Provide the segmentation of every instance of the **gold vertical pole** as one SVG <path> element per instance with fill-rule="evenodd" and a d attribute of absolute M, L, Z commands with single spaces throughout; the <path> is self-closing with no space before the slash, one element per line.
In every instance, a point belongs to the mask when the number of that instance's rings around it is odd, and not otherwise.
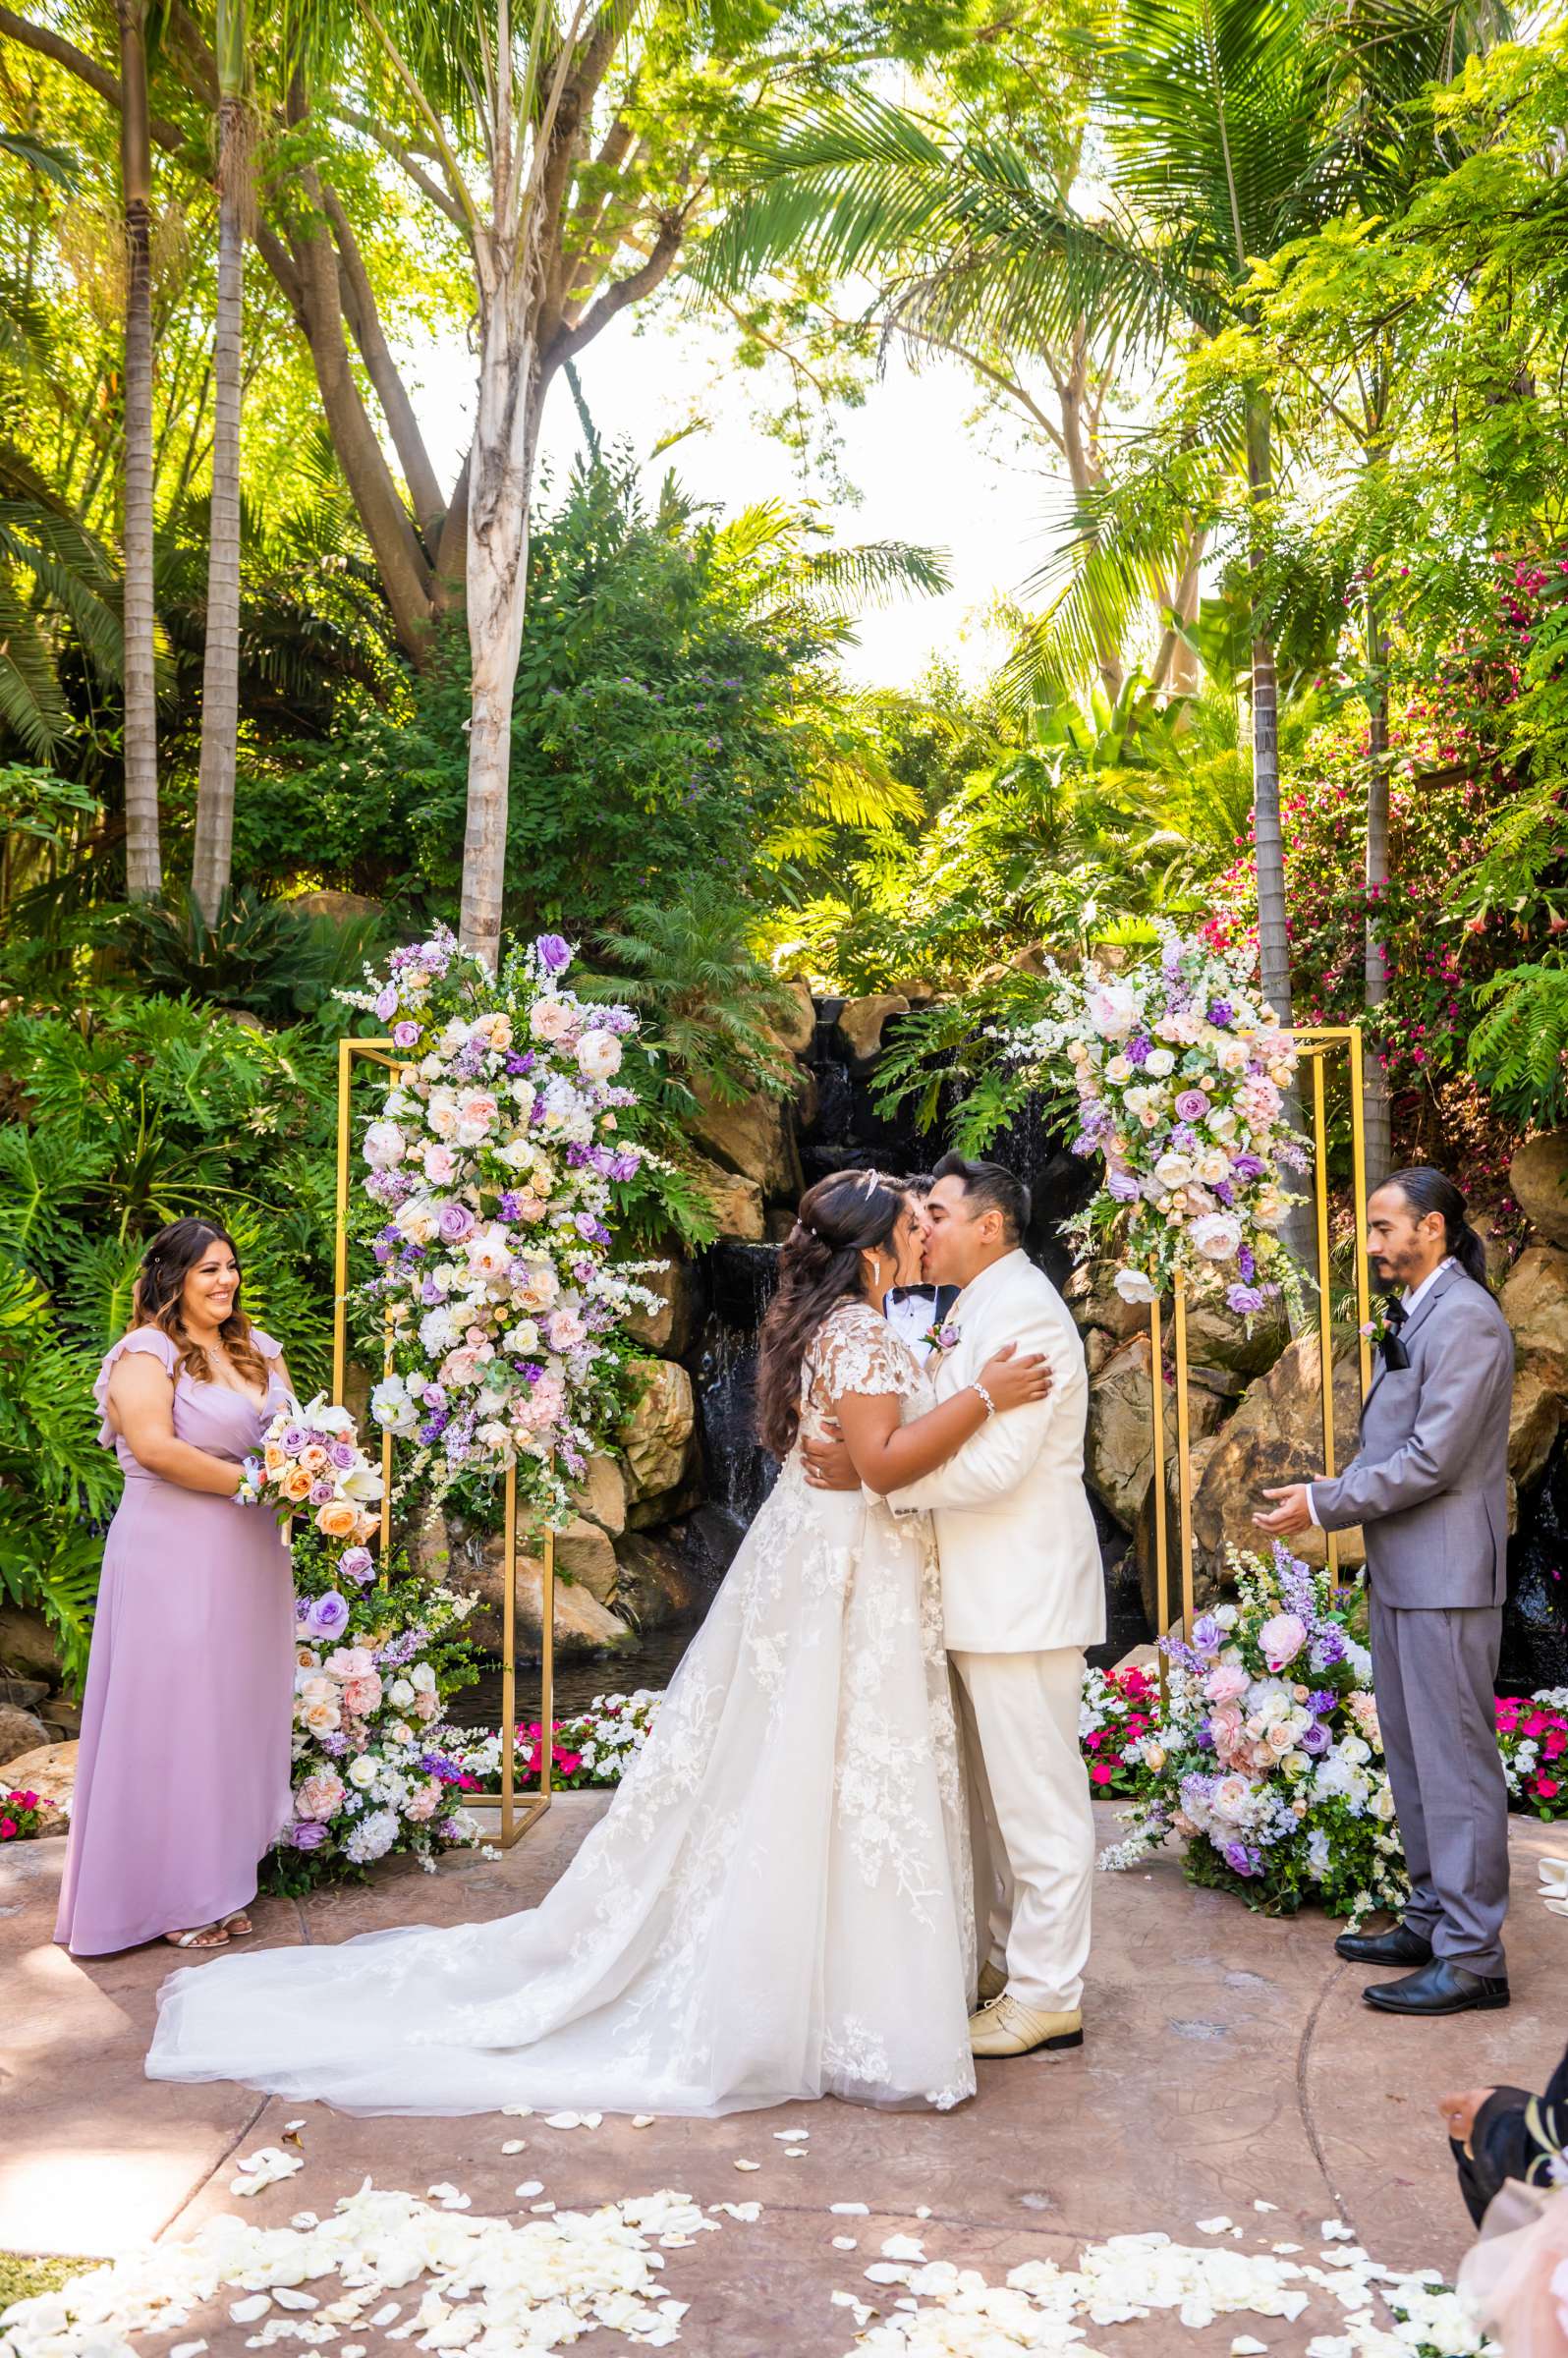
<path fill-rule="evenodd" d="M 1156 1640 L 1164 1639 L 1169 1627 L 1169 1576 L 1166 1487 L 1165 1425 L 1163 1403 L 1162 1339 L 1161 1306 L 1157 1297 L 1150 1303 L 1151 1399 L 1150 1403 L 1153 1472 L 1153 1518 L 1155 1557 Z M 1158 1659 L 1161 1699 L 1166 1698 L 1168 1669 L 1166 1656 L 1161 1650 Z"/>
<path fill-rule="evenodd" d="M 541 1590 L 541 1664 L 539 1795 L 544 1798 L 550 1795 L 553 1769 L 553 1602 L 556 1534 L 553 1526 L 547 1523 L 543 1537 Z"/>
<path fill-rule="evenodd" d="M 514 1837 L 514 1788 L 516 1726 L 516 1666 L 515 1659 L 517 1546 L 517 1479 L 515 1463 L 506 1472 L 503 1572 L 503 1625 L 502 1712 L 500 1735 L 501 1847 L 510 1847 Z"/>
<path fill-rule="evenodd" d="M 1333 1348 L 1330 1286 L 1331 1276 L 1324 1067 L 1326 1050 L 1312 1056 L 1314 1142 L 1314 1186 L 1316 1237 L 1320 1369 L 1322 1402 L 1321 1421 L 1325 1476 L 1332 1477 L 1337 1473 L 1333 1394 Z M 1338 1543 L 1335 1533 L 1325 1534 L 1327 1565 L 1331 1583 L 1336 1593 L 1339 1585 Z"/>
<path fill-rule="evenodd" d="M 1356 1281 L 1359 1329 L 1365 1329 L 1370 1319 L 1370 1268 L 1368 1253 L 1364 1070 L 1364 1042 L 1360 1026 L 1349 1027 L 1349 1068 L 1352 1130 Z M 1364 1401 L 1372 1382 L 1372 1344 L 1364 1331 L 1359 1334 L 1361 1387 Z"/>
<path fill-rule="evenodd" d="M 1191 1482 L 1191 1462 L 1186 1321 L 1186 1279 L 1179 1269 L 1175 1277 L 1173 1337 L 1176 1391 L 1182 1617 L 1183 1639 L 1190 1643 L 1195 1615 Z"/>
<path fill-rule="evenodd" d="M 338 1117 L 337 1124 L 332 1387 L 332 1402 L 341 1407 L 345 1401 L 349 1189 L 351 1138 L 351 1092 L 353 1041 L 345 1038 L 338 1042 Z"/>

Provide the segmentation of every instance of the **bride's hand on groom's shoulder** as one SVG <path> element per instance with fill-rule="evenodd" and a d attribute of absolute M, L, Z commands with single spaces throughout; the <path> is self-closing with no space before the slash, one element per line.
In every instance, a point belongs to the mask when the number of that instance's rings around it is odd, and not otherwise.
<path fill-rule="evenodd" d="M 801 1445 L 809 1486 L 838 1491 L 860 1490 L 862 1483 L 849 1450 L 836 1422 L 829 1422 L 820 1438 L 804 1438 Z"/>
<path fill-rule="evenodd" d="M 1036 1403 L 1047 1397 L 1052 1387 L 1053 1377 L 1048 1360 L 1040 1353 L 1020 1354 L 1016 1343 L 1009 1343 L 992 1355 L 980 1372 L 980 1382 L 998 1412 Z"/>

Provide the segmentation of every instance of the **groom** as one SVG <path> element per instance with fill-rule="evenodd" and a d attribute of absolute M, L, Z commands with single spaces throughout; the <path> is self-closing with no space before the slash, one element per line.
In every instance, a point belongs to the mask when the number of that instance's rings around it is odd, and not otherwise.
<path fill-rule="evenodd" d="M 1094 1839 L 1088 1779 L 1078 1744 L 1084 1650 L 1105 1637 L 1102 1562 L 1083 1476 L 1088 1388 L 1083 1345 L 1061 1297 L 1021 1249 L 1030 1211 L 1029 1190 L 1001 1166 L 949 1154 L 938 1165 L 926 1205 L 925 1277 L 962 1288 L 942 1327 L 943 1342 L 929 1369 L 939 1400 L 973 1384 L 988 1357 L 1008 1342 L 1047 1358 L 1054 1381 L 1046 1400 L 988 1421 L 944 1466 L 889 1500 L 895 1512 L 933 1511 L 940 1556 L 946 1644 L 955 1667 L 965 1727 L 978 1863 L 989 1871 L 988 1949 L 970 2034 L 977 2055 L 999 2056 L 1082 2045 L 1082 1980 L 1088 1956 Z M 809 1478 L 823 1488 L 858 1487 L 841 1444 L 806 1444 Z"/>

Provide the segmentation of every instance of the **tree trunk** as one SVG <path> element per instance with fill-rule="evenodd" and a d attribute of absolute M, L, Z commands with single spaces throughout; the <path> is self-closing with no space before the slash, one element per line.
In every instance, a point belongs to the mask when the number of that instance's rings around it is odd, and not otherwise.
<path fill-rule="evenodd" d="M 513 253 L 509 267 L 492 282 L 483 315 L 476 425 L 469 466 L 469 526 L 467 543 L 467 610 L 472 667 L 472 707 L 460 929 L 461 946 L 478 954 L 494 973 L 498 962 L 505 877 L 512 711 L 526 602 L 532 461 L 541 386 L 532 304 L 520 283 L 527 267 L 522 253 Z"/>
<path fill-rule="evenodd" d="M 323 182 L 322 195 L 341 259 L 348 318 L 387 424 L 419 525 L 432 557 L 447 505 L 427 453 L 411 401 L 388 347 L 364 262 L 346 212 L 334 190 Z"/>
<path fill-rule="evenodd" d="M 241 540 L 241 443 L 244 221 L 247 141 L 243 99 L 225 95 L 219 113 L 219 239 L 214 352 L 214 424 L 207 594 L 198 779 L 192 888 L 206 923 L 215 924 L 231 875 L 237 748 Z"/>
<path fill-rule="evenodd" d="M 1255 837 L 1260 979 L 1263 995 L 1285 1025 L 1292 1021 L 1292 1003 L 1277 747 L 1277 689 L 1273 642 L 1260 607 L 1259 581 L 1265 560 L 1255 533 L 1249 560 L 1255 583 L 1252 653 L 1252 705 Z M 1271 496 L 1270 421 L 1265 397 L 1254 391 L 1248 395 L 1246 421 L 1250 491 L 1255 513 L 1260 514 Z"/>
<path fill-rule="evenodd" d="M 1370 761 L 1367 796 L 1365 873 L 1366 896 L 1364 1003 L 1369 1015 L 1380 1010 L 1388 998 L 1389 977 L 1384 932 L 1384 908 L 1388 878 L 1389 795 L 1387 640 L 1375 591 L 1369 591 L 1368 648 L 1375 685 L 1370 702 Z M 1368 1042 L 1364 1062 L 1364 1122 L 1367 1182 L 1372 1189 L 1387 1176 L 1392 1164 L 1390 1097 L 1381 1054 L 1375 1042 Z"/>
<path fill-rule="evenodd" d="M 124 775 L 127 891 L 132 900 L 155 899 L 161 890 L 154 646 L 153 448 L 152 413 L 153 365 L 150 249 L 151 164 L 142 0 L 118 0 L 122 81 L 121 156 L 127 268 L 124 377 Z"/>

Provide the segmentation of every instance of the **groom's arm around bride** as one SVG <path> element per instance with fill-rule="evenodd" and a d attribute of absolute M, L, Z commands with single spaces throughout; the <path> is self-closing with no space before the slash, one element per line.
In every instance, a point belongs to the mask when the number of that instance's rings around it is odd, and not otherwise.
<path fill-rule="evenodd" d="M 1057 1291 L 1021 1249 L 1029 1214 L 1028 1190 L 1004 1169 L 949 1155 L 939 1166 L 930 1198 L 925 1276 L 963 1287 L 945 1324 L 949 1345 L 931 1371 L 938 1400 L 972 1383 L 986 1360 L 1006 1343 L 1047 1357 L 1053 1381 L 1046 1400 L 988 1421 L 946 1464 L 889 1500 L 895 1512 L 930 1510 L 940 1555 L 946 1642 L 957 1673 L 966 1732 L 981 1890 L 981 1938 L 988 1941 L 987 1992 L 1005 1975 L 1006 1993 L 975 2017 L 978 2053 L 1018 2053 L 1044 2044 L 1076 2043 L 1089 1936 L 1094 1830 L 1077 1732 L 1085 1648 L 1104 1638 L 1104 1596 L 1098 1544 L 1082 1470 L 1088 1388 L 1081 1339 Z M 832 1480 L 831 1452 L 813 1453 Z"/>

